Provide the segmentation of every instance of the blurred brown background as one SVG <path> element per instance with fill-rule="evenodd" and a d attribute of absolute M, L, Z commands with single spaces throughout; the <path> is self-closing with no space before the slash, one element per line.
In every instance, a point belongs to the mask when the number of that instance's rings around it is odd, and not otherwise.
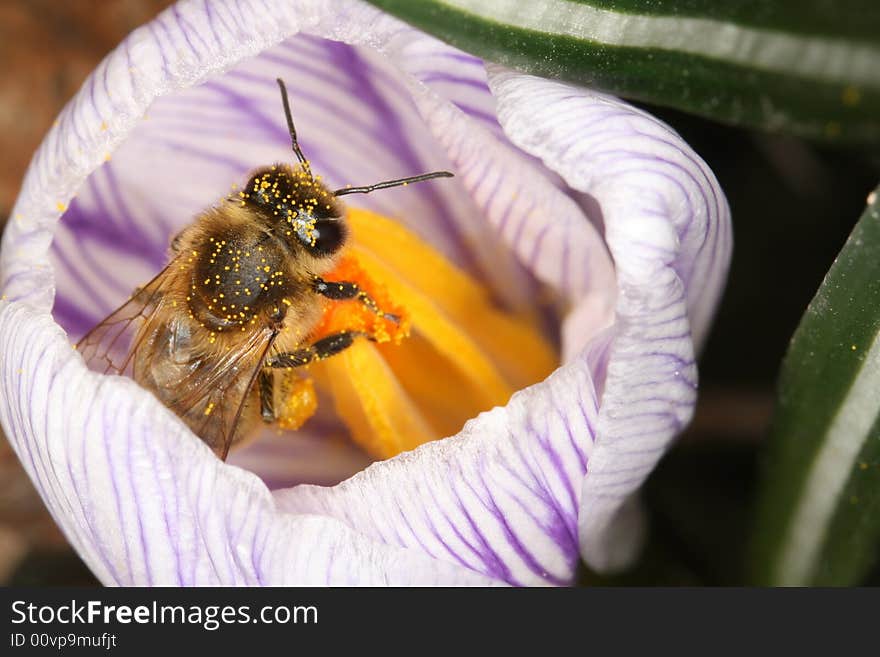
<path fill-rule="evenodd" d="M 0 221 L 5 225 L 30 158 L 61 108 L 75 93 L 91 70 L 129 32 L 172 3 L 168 0 L 0 0 L 0 59 L 3 69 L 0 79 L 0 189 Z M 4 437 L 0 436 L 0 584 L 85 584 L 95 582 L 70 550 L 33 488 Z"/>

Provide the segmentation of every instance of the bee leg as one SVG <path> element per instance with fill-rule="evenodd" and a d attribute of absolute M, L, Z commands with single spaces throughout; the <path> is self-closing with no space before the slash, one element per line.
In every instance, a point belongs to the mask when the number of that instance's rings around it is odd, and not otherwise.
<path fill-rule="evenodd" d="M 353 344 L 355 338 L 365 334 L 355 331 L 341 331 L 327 336 L 317 341 L 310 346 L 286 353 L 277 354 L 266 360 L 265 366 L 273 368 L 291 368 L 300 367 L 317 360 L 324 359 L 342 352 Z"/>
<path fill-rule="evenodd" d="M 273 423 L 276 419 L 274 408 L 274 375 L 270 372 L 264 370 L 260 372 L 258 380 L 260 401 L 261 413 L 262 418 L 265 423 Z"/>
<path fill-rule="evenodd" d="M 328 282 L 319 277 L 315 277 L 313 285 L 314 291 L 324 297 L 333 300 L 350 300 L 357 299 L 375 313 L 382 316 L 386 319 L 393 321 L 398 322 L 400 318 L 394 314 L 382 312 L 373 298 L 368 294 L 360 289 L 357 283 L 344 281 L 338 282 Z"/>

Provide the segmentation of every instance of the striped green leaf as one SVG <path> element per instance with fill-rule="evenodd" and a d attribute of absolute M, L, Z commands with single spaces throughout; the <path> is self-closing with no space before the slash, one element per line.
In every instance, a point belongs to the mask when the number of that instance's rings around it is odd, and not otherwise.
<path fill-rule="evenodd" d="M 845 585 L 858 583 L 880 554 L 880 187 L 869 198 L 869 205 L 826 277 L 796 331 L 783 364 L 756 529 L 753 572 L 755 583 L 785 585 Z"/>
<path fill-rule="evenodd" d="M 880 137 L 880 2 L 870 0 L 579 0 L 369 0 L 376 5 L 461 48 L 493 61 L 543 75 L 571 80 L 618 94 L 700 114 L 717 120 L 828 140 L 877 144 Z"/>

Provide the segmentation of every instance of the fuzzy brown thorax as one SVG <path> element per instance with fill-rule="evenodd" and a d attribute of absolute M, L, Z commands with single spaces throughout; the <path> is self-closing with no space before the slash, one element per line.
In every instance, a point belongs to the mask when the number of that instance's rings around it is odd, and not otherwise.
<path fill-rule="evenodd" d="M 336 254 L 343 245 L 347 232 L 342 216 L 343 206 L 319 181 L 313 180 L 305 169 L 275 164 L 255 172 L 238 195 L 201 214 L 196 222 L 180 236 L 175 249 L 190 273 L 184 299 L 194 321 L 213 334 L 275 324 L 279 326 L 293 309 L 296 323 L 309 322 L 314 314 L 308 310 L 313 279 L 334 267 Z"/>

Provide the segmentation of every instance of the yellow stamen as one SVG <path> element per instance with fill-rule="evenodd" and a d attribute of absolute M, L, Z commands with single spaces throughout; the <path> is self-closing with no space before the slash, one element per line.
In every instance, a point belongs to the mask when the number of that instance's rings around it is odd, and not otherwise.
<path fill-rule="evenodd" d="M 468 331 L 467 327 L 457 323 L 443 312 L 435 300 L 399 279 L 388 283 L 390 295 L 408 310 L 414 327 L 430 342 L 432 346 L 463 373 L 473 379 L 485 405 L 489 407 L 505 403 L 515 389 L 508 384 Z M 378 259 L 355 247 L 353 251 L 368 270 L 376 273 L 378 277 L 384 279 L 379 273 L 388 274 L 387 270 Z M 470 312 L 480 314 L 485 308 L 475 307 Z"/>
<path fill-rule="evenodd" d="M 348 216 L 354 250 L 370 274 L 387 286 L 391 297 L 406 307 L 402 292 L 394 283 L 405 284 L 434 306 L 476 344 L 504 373 L 517 389 L 546 377 L 558 364 L 558 356 L 536 327 L 534 319 L 503 312 L 491 303 L 489 291 L 400 224 L 380 215 L 359 209 L 351 209 Z M 419 323 L 412 308 L 408 308 L 415 324 Z"/>
<path fill-rule="evenodd" d="M 541 380 L 554 370 L 559 358 L 530 319 L 505 313 L 492 304 L 488 291 L 403 227 L 389 219 L 363 210 L 351 210 L 348 217 L 352 236 L 347 256 L 329 280 L 352 280 L 375 301 L 378 309 L 400 315 L 413 328 L 411 336 L 392 322 L 377 319 L 376 309 L 355 300 L 337 303 L 337 310 L 326 313 L 318 335 L 328 334 L 346 327 L 370 334 L 379 345 L 359 338 L 351 348 L 314 366 L 312 373 L 333 395 L 337 411 L 348 426 L 355 441 L 376 458 L 387 458 L 424 443 L 457 432 L 465 421 L 481 411 L 506 403 L 514 391 Z"/>
<path fill-rule="evenodd" d="M 425 419 L 434 430 L 434 437 L 452 436 L 460 430 L 464 421 L 493 406 L 486 398 L 475 382 L 441 354 L 422 335 L 413 335 L 399 348 L 393 345 L 382 345 L 378 348 L 403 388 L 410 398 L 418 400 L 418 405 Z"/>
<path fill-rule="evenodd" d="M 373 345 L 365 341 L 359 341 L 337 356 L 323 362 L 328 368 L 328 378 L 337 410 L 349 428 L 355 441 L 369 453 L 378 458 L 388 458 L 439 437 L 425 419 L 418 408 L 402 388 L 390 367 Z"/>

